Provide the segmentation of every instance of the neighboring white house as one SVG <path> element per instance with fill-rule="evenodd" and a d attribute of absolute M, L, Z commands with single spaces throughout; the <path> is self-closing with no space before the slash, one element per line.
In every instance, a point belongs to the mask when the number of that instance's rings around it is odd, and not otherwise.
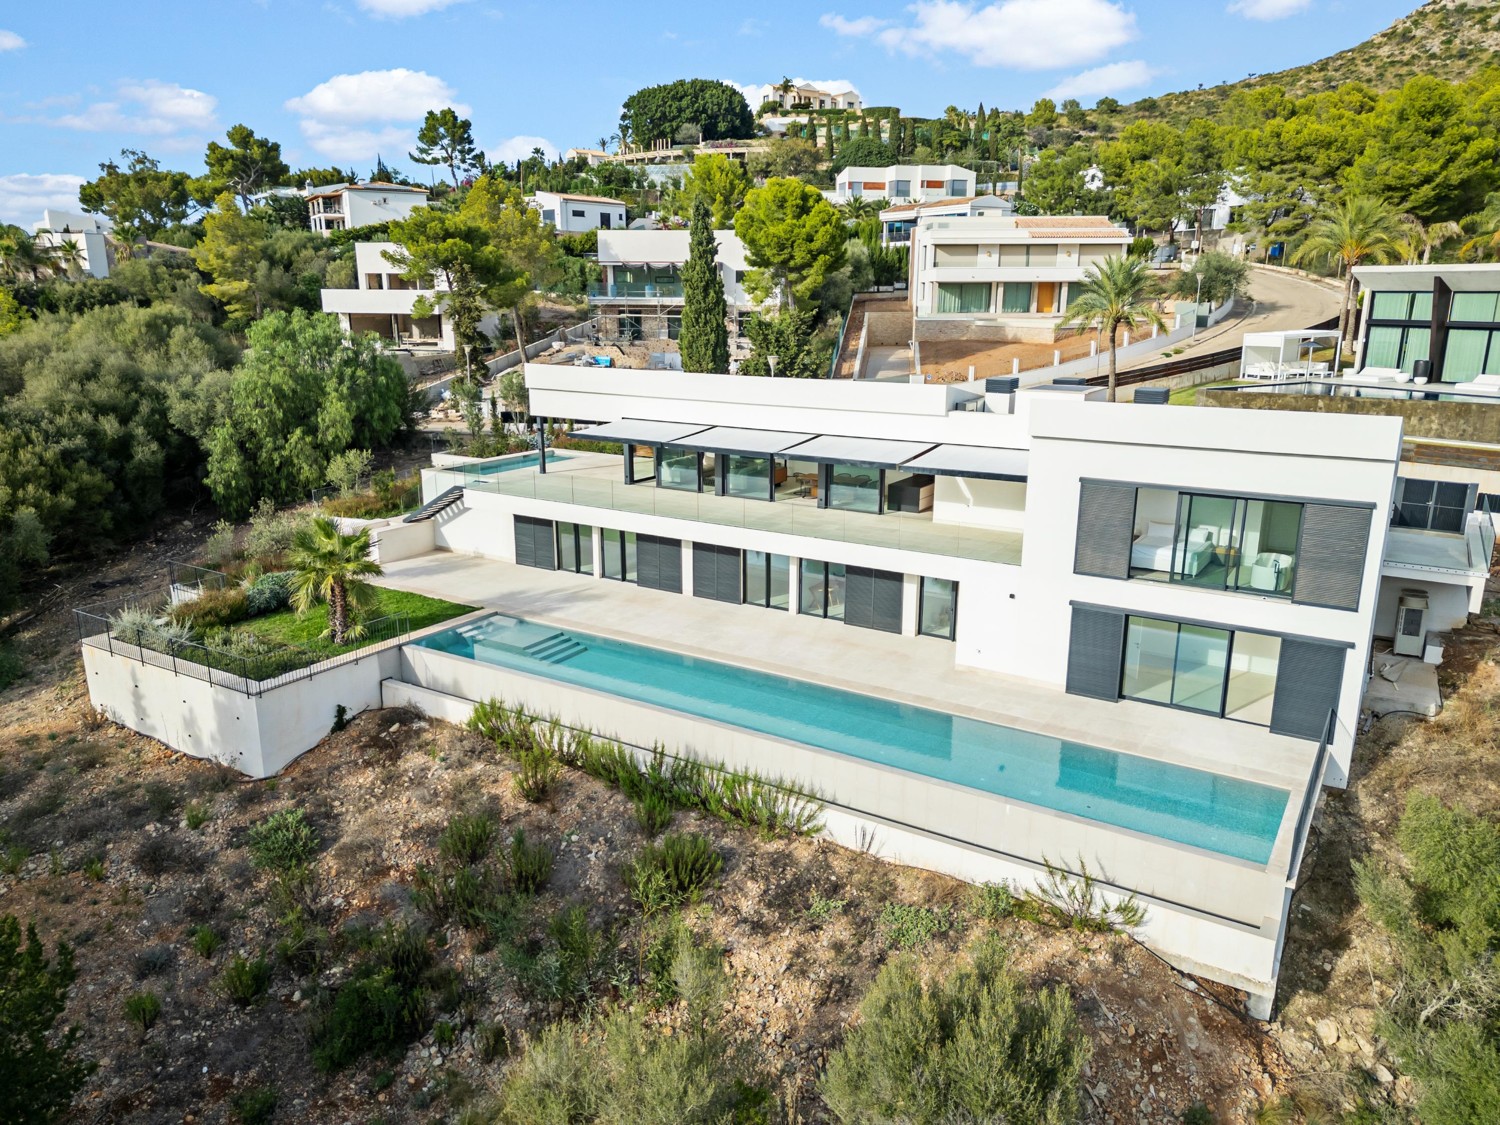
<path fill-rule="evenodd" d="M 882 226 L 882 240 L 884 245 L 908 245 L 920 217 L 945 218 L 1014 214 L 1014 206 L 1011 201 L 996 195 L 979 195 L 965 197 L 941 199 L 929 202 L 897 204 L 886 208 L 879 213 Z"/>
<path fill-rule="evenodd" d="M 96 216 L 51 209 L 46 209 L 40 222 L 33 224 L 36 244 L 43 249 L 53 249 L 67 243 L 78 247 L 76 267 L 84 274 L 98 278 L 107 278 L 110 274 L 111 258 L 107 236 L 108 227 Z M 66 264 L 65 260 L 58 258 L 60 267 Z"/>
<path fill-rule="evenodd" d="M 398 347 L 447 351 L 454 351 L 456 344 L 451 323 L 441 310 L 425 317 L 413 316 L 413 307 L 420 296 L 439 303 L 447 285 L 435 278 L 428 287 L 419 286 L 403 277 L 401 268 L 387 260 L 385 253 L 400 249 L 395 242 L 361 242 L 355 244 L 357 289 L 321 289 L 322 310 L 338 315 L 344 331 L 351 334 L 370 332 Z M 481 320 L 480 331 L 493 332 L 498 320 L 492 315 Z"/>
<path fill-rule="evenodd" d="M 311 230 L 325 234 L 337 230 L 350 230 L 379 223 L 407 218 L 414 209 L 427 203 L 429 195 L 427 189 L 384 183 L 341 184 L 308 190 L 306 194 Z"/>
<path fill-rule="evenodd" d="M 680 333 L 683 296 L 681 270 L 689 256 L 690 232 L 686 230 L 601 230 L 598 239 L 598 263 L 604 274 L 602 281 L 590 288 L 589 299 L 599 317 L 601 333 L 630 340 L 651 339 L 676 339 Z M 716 231 L 717 254 L 732 334 L 742 338 L 744 325 L 756 305 L 742 285 L 749 266 L 744 245 L 733 231 Z"/>
<path fill-rule="evenodd" d="M 526 197 L 527 204 L 541 213 L 543 221 L 552 224 L 560 233 L 579 233 L 597 229 L 624 229 L 626 225 L 626 203 L 617 199 L 574 194 L 538 191 Z"/>
<path fill-rule="evenodd" d="M 769 102 L 775 102 L 785 111 L 793 116 L 813 110 L 841 109 L 857 111 L 862 109 L 862 100 L 859 92 L 852 84 L 841 81 L 814 83 L 798 78 L 785 89 L 779 84 L 767 84 L 744 91 L 752 111 Z"/>
<path fill-rule="evenodd" d="M 924 202 L 961 197 L 973 197 L 976 192 L 976 178 L 974 172 L 953 164 L 938 165 L 899 165 L 882 168 L 850 166 L 838 173 L 832 198 L 836 203 L 855 198 L 883 198 L 893 202 Z"/>
<path fill-rule="evenodd" d="M 921 216 L 911 236 L 910 280 L 918 339 L 981 338 L 1002 341 L 1051 342 L 1071 298 L 1070 288 L 1083 279 L 1089 267 L 1109 257 L 1127 253 L 1131 234 L 1104 216 L 1020 216 L 988 213 L 954 217 Z"/>
<path fill-rule="evenodd" d="M 1087 863 L 1114 892 L 1142 895 L 1148 918 L 1137 934 L 1176 963 L 1248 990 L 1256 1014 L 1267 1015 L 1308 822 L 1322 784 L 1345 786 L 1366 678 L 1402 430 L 1400 419 L 1105 403 L 1089 388 L 877 384 L 529 366 L 529 409 L 543 418 L 593 419 L 577 436 L 623 444 L 623 456 L 569 453 L 549 467 L 469 477 L 460 466 L 423 471 L 424 500 L 448 493 L 447 508 L 430 522 L 435 549 L 494 560 L 493 578 L 470 566 L 465 580 L 560 605 L 579 598 L 599 631 L 622 630 L 654 646 L 761 669 L 783 652 L 788 693 L 808 692 L 801 730 L 762 754 L 756 767 L 816 788 L 843 812 L 871 817 L 894 857 L 981 879 L 1034 880 L 1044 860 Z M 928 744 L 917 715 L 861 725 L 853 710 L 823 715 L 811 693 L 826 682 L 948 713 L 941 744 Z M 631 739 L 626 712 L 596 690 L 564 716 Z M 548 684 L 545 707 L 556 709 L 570 672 L 539 660 L 506 693 Z M 478 649 L 472 673 L 412 681 L 427 690 L 483 699 Z M 808 753 L 832 732 L 865 740 L 855 748 Z M 735 739 L 705 731 L 698 752 L 733 753 Z M 652 712 L 658 721 L 692 707 L 667 701 Z M 531 580 L 524 567 L 571 573 Z"/>

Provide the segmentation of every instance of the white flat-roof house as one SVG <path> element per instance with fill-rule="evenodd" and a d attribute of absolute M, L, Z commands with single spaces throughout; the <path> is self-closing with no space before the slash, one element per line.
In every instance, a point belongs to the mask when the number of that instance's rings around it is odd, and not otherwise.
<path fill-rule="evenodd" d="M 1176 964 L 1246 989 L 1262 1018 L 1271 1007 L 1292 888 L 1320 787 L 1345 785 L 1365 681 L 1402 433 L 1400 419 L 1253 412 L 1107 403 L 1088 388 L 879 384 L 526 366 L 531 410 L 542 417 L 588 419 L 577 436 L 621 445 L 620 456 L 560 450 L 507 467 L 448 465 L 423 472 L 429 517 L 403 526 L 401 554 L 433 549 L 471 557 L 462 581 L 494 590 L 502 616 L 410 663 L 417 699 L 505 697 L 648 747 L 656 737 L 816 788 L 828 801 L 828 831 L 837 839 L 873 832 L 884 855 L 972 878 L 1033 883 L 1047 863 L 1086 864 L 1114 894 L 1136 893 L 1148 911 L 1138 935 Z M 444 566 L 426 554 L 413 561 L 430 586 Z M 608 666 L 643 669 L 634 685 L 609 680 Z M 661 671 L 685 651 L 698 665 Z"/>
<path fill-rule="evenodd" d="M 833 198 L 835 202 L 845 202 L 854 198 L 882 198 L 895 202 L 925 202 L 958 197 L 973 197 L 976 192 L 976 178 L 974 172 L 953 164 L 937 165 L 899 165 L 882 168 L 850 166 L 838 173 Z"/>
<path fill-rule="evenodd" d="M 622 229 L 626 227 L 626 203 L 617 199 L 574 194 L 538 191 L 526 197 L 527 204 L 540 212 L 543 220 L 562 233 L 579 233 L 597 229 Z"/>
<path fill-rule="evenodd" d="M 1109 257 L 1127 253 L 1131 234 L 1104 216 L 1021 216 L 988 213 L 947 217 L 921 215 L 911 233 L 910 282 L 918 339 L 982 339 L 1035 342 L 1052 342 L 1071 298 L 1071 287 L 1082 281 L 1089 267 Z"/>
<path fill-rule="evenodd" d="M 601 282 L 590 287 L 589 300 L 600 320 L 601 333 L 631 340 L 677 338 L 680 331 L 683 294 L 681 271 L 689 256 L 690 232 L 685 230 L 601 230 L 598 239 L 598 263 L 605 274 Z M 717 258 L 723 282 L 732 334 L 742 338 L 744 323 L 757 306 L 742 285 L 749 267 L 744 244 L 732 230 L 716 231 Z"/>
<path fill-rule="evenodd" d="M 1014 214 L 1014 205 L 1010 200 L 991 194 L 941 199 L 923 203 L 906 203 L 889 206 L 880 212 L 879 217 L 882 224 L 882 240 L 884 245 L 905 245 L 910 243 L 912 235 L 921 217 L 948 218 Z"/>
<path fill-rule="evenodd" d="M 55 209 L 46 209 L 40 222 L 32 224 L 37 246 L 51 251 L 65 243 L 78 247 L 76 267 L 85 275 L 105 279 L 110 275 L 111 258 L 107 236 L 108 228 L 98 217 Z M 66 263 L 59 257 L 60 266 Z"/>
<path fill-rule="evenodd" d="M 863 107 L 860 92 L 848 82 L 831 82 L 815 83 L 799 79 L 784 88 L 779 84 L 769 84 L 754 88 L 747 97 L 753 111 L 765 103 L 775 102 L 791 114 L 805 113 L 810 110 L 841 109 L 857 111 Z"/>
<path fill-rule="evenodd" d="M 345 332 L 352 334 L 370 332 L 398 347 L 450 351 L 457 347 L 451 323 L 441 309 L 426 317 L 413 316 L 413 309 L 418 297 L 439 302 L 447 284 L 435 277 L 429 286 L 420 286 L 403 277 L 401 268 L 390 261 L 385 254 L 400 249 L 397 243 L 385 241 L 355 243 L 357 289 L 321 289 L 322 310 L 338 315 Z M 480 322 L 481 331 L 492 332 L 497 319 L 491 314 Z"/>
<path fill-rule="evenodd" d="M 426 189 L 378 182 L 333 185 L 308 191 L 306 195 L 311 229 L 324 234 L 337 230 L 350 230 L 379 223 L 406 218 L 416 207 L 427 205 L 429 194 Z"/>

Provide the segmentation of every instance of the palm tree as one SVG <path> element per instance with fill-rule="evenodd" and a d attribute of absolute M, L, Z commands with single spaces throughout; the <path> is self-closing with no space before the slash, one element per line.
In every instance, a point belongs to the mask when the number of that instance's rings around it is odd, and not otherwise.
<path fill-rule="evenodd" d="M 1500 193 L 1487 193 L 1483 210 L 1463 219 L 1463 226 L 1476 232 L 1459 250 L 1459 256 L 1462 260 L 1483 259 L 1487 253 L 1500 248 Z"/>
<path fill-rule="evenodd" d="M 64 237 L 50 248 L 50 257 L 61 267 L 68 277 L 73 278 L 82 272 L 86 259 L 82 246 L 77 241 Z"/>
<path fill-rule="evenodd" d="M 1159 289 L 1146 261 L 1140 258 L 1109 257 L 1091 267 L 1079 285 L 1059 327 L 1077 327 L 1081 331 L 1094 328 L 1103 336 L 1107 334 L 1109 353 L 1108 401 L 1116 401 L 1117 367 L 1117 336 L 1121 327 L 1130 330 L 1142 324 L 1150 324 L 1164 330 L 1166 326 L 1155 304 Z"/>
<path fill-rule="evenodd" d="M 1401 222 L 1395 211 L 1383 201 L 1372 196 L 1350 195 L 1335 203 L 1325 204 L 1308 228 L 1303 241 L 1291 258 L 1294 263 L 1301 264 L 1319 260 L 1338 264 L 1344 272 L 1344 289 L 1339 326 L 1341 342 L 1346 340 L 1353 323 L 1352 310 L 1355 282 L 1353 271 L 1362 262 L 1386 263 L 1396 256 L 1398 242 L 1402 234 Z"/>
<path fill-rule="evenodd" d="M 878 213 L 874 201 L 863 197 L 854 197 L 839 205 L 844 217 L 849 223 L 857 223 L 862 220 Z"/>
<path fill-rule="evenodd" d="M 37 282 L 46 274 L 51 263 L 50 254 L 37 244 L 35 236 L 16 226 L 0 225 L 0 273 L 14 282 L 30 281 Z"/>
<path fill-rule="evenodd" d="M 1405 215 L 1400 218 L 1404 228 L 1396 247 L 1402 265 L 1430 264 L 1433 249 L 1465 233 L 1459 223 L 1451 221 L 1443 221 L 1425 224 L 1414 215 Z"/>
<path fill-rule="evenodd" d="M 342 534 L 333 520 L 327 517 L 319 517 L 294 533 L 288 560 L 294 575 L 292 583 L 292 605 L 299 616 L 304 615 L 318 602 L 327 602 L 329 627 L 322 635 L 338 646 L 362 636 L 365 631 L 359 617 L 377 603 L 377 590 L 363 579 L 384 573 L 379 564 L 369 557 L 370 539 L 368 527 L 353 535 Z"/>

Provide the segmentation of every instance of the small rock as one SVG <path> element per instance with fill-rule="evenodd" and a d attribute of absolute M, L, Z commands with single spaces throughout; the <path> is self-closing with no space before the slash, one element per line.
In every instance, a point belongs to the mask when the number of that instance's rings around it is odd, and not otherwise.
<path fill-rule="evenodd" d="M 1325 1017 L 1314 1022 L 1314 1030 L 1318 1037 L 1325 1047 L 1331 1047 L 1339 1041 L 1340 1035 L 1338 1024 L 1333 1019 Z"/>
<path fill-rule="evenodd" d="M 1382 1064 L 1377 1063 L 1371 1072 L 1379 1084 L 1386 1086 L 1392 1085 L 1395 1081 L 1394 1076 L 1390 1070 Z"/>

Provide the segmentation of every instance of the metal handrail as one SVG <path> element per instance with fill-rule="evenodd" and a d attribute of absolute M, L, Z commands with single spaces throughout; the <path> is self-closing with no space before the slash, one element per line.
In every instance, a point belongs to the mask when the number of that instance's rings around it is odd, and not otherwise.
<path fill-rule="evenodd" d="M 1307 790 L 1304 794 L 1294 833 L 1293 844 L 1286 877 L 1289 882 L 1294 878 L 1306 848 L 1306 838 L 1312 814 L 1322 790 L 1327 763 L 1328 752 L 1337 730 L 1336 711 L 1330 710 L 1320 740 Z"/>

